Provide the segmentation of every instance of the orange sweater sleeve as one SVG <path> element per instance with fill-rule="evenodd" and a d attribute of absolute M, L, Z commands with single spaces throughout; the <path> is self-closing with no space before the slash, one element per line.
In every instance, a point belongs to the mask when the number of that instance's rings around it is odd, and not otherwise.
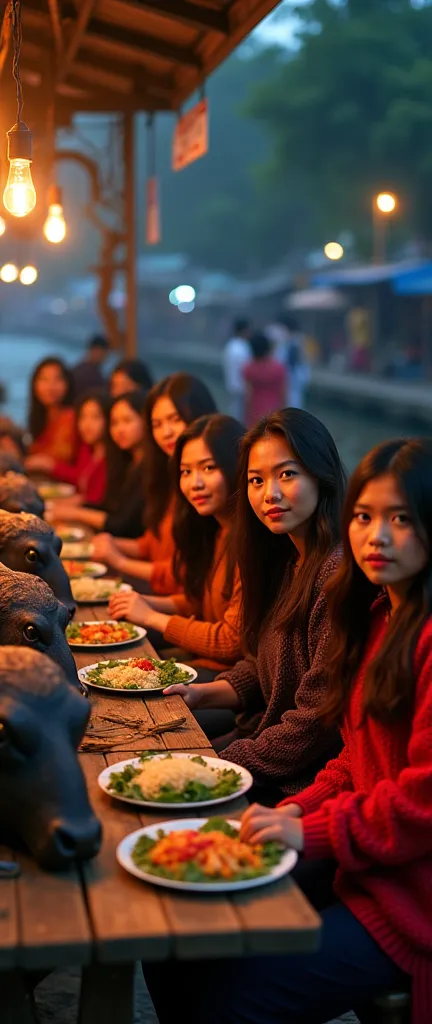
<path fill-rule="evenodd" d="M 137 544 L 139 552 L 139 556 L 141 560 L 146 561 L 152 561 L 152 542 L 153 536 L 150 530 L 146 530 L 144 534 L 137 539 Z"/>
<path fill-rule="evenodd" d="M 164 634 L 164 638 L 174 645 L 178 645 L 198 655 L 223 661 L 231 664 L 242 656 L 240 629 L 241 595 L 241 585 L 238 573 L 236 575 L 232 596 L 222 620 L 214 623 L 200 621 L 194 617 L 186 618 L 179 614 L 171 616 Z M 176 595 L 175 600 L 176 607 L 180 611 L 179 599 Z"/>
<path fill-rule="evenodd" d="M 153 562 L 150 583 L 154 594 L 170 596 L 175 592 L 179 585 L 174 575 L 172 558 Z"/>

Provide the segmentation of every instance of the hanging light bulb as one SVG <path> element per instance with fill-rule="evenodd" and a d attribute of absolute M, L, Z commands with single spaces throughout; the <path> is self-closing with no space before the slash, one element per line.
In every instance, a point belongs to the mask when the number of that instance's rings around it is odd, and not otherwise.
<path fill-rule="evenodd" d="M 38 276 L 38 272 L 36 267 L 32 265 L 27 265 L 20 271 L 19 277 L 21 284 L 28 286 L 36 282 Z"/>
<path fill-rule="evenodd" d="M 66 235 L 67 229 L 61 201 L 61 191 L 57 186 L 52 186 L 49 195 L 49 203 L 48 216 L 43 227 L 43 231 L 46 239 L 53 244 L 57 244 L 63 241 Z"/>
<path fill-rule="evenodd" d="M 2 266 L 0 270 L 0 280 L 5 283 L 12 283 L 16 281 L 18 277 L 19 272 L 17 267 L 14 263 L 9 263 Z"/>
<path fill-rule="evenodd" d="M 36 202 L 36 193 L 31 174 L 32 150 L 32 136 L 29 129 L 22 119 L 23 102 L 23 96 L 19 65 L 22 37 L 21 12 L 21 0 L 11 0 L 11 19 L 13 46 L 13 57 L 12 72 L 16 84 L 17 104 L 17 119 L 11 130 L 7 133 L 8 143 L 9 175 L 3 195 L 4 204 L 9 213 L 20 218 L 25 217 L 34 209 Z"/>
<path fill-rule="evenodd" d="M 6 229 L 6 224 L 4 219 L 0 216 L 0 236 L 1 236 L 5 233 Z"/>

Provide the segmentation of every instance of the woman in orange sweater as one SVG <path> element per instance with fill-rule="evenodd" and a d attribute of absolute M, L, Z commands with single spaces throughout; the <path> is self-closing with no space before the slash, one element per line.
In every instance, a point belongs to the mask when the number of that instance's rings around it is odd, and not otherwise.
<path fill-rule="evenodd" d="M 133 592 L 112 596 L 109 613 L 115 618 L 128 620 L 159 632 L 170 645 L 180 646 L 193 655 L 200 666 L 216 670 L 234 664 L 241 654 L 240 627 L 241 586 L 231 543 L 233 505 L 238 456 L 243 427 L 231 417 L 216 414 L 199 418 L 181 435 L 176 447 L 174 465 L 177 492 L 173 532 L 176 549 L 173 568 L 177 582 L 183 584 L 184 593 L 165 598 L 157 597 L 144 598 Z"/>
<path fill-rule="evenodd" d="M 189 424 L 200 417 L 217 411 L 214 399 L 204 383 L 194 376 L 184 373 L 174 373 L 154 386 L 147 397 L 144 413 L 146 430 L 145 471 L 144 487 L 146 531 L 140 538 L 133 540 L 122 538 L 114 539 L 109 533 L 102 533 L 94 539 L 94 556 L 106 563 L 117 572 L 149 583 L 154 593 L 169 595 L 177 588 L 172 566 L 175 549 L 173 536 L 174 488 L 169 466 L 178 438 Z"/>
<path fill-rule="evenodd" d="M 33 373 L 30 390 L 29 431 L 32 436 L 32 442 L 29 448 L 29 455 L 43 454 L 64 462 L 72 462 L 75 458 L 77 446 L 77 437 L 75 411 L 72 407 L 73 391 L 72 378 L 70 372 L 60 359 L 49 357 L 38 364 Z"/>

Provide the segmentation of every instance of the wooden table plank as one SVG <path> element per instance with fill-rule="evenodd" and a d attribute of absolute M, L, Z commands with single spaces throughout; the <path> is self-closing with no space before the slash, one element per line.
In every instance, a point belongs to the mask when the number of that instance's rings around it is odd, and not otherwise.
<path fill-rule="evenodd" d="M 163 733 L 162 737 L 167 750 L 187 751 L 191 748 L 201 748 L 208 747 L 209 741 L 180 696 L 172 696 L 161 698 L 145 698 L 146 706 L 155 724 L 163 724 L 175 718 L 186 716 L 188 721 L 183 728 L 170 732 Z"/>
<path fill-rule="evenodd" d="M 102 755 L 91 754 L 81 756 L 93 809 L 103 823 L 104 834 L 101 852 L 95 862 L 90 862 L 83 867 L 88 903 L 95 939 L 95 953 L 98 961 L 116 963 L 132 961 L 142 958 L 154 960 L 166 959 L 171 951 L 171 939 L 169 926 L 158 892 L 151 886 L 136 880 L 120 867 L 116 859 L 116 847 L 124 836 L 140 827 L 140 818 L 134 809 L 118 801 L 110 801 L 97 785 L 97 776 L 105 766 L 105 760 Z"/>
<path fill-rule="evenodd" d="M 0 879 L 0 971 L 12 967 L 16 964 L 19 935 L 18 907 L 17 902 L 17 879 Z M 0 859 L 6 861 L 15 861 L 15 856 L 9 848 L 0 845 Z"/>
<path fill-rule="evenodd" d="M 84 965 L 90 963 L 92 955 L 92 937 L 81 882 L 77 871 L 72 868 L 66 873 L 50 873 L 41 871 L 30 856 L 19 853 L 16 858 L 21 868 L 21 874 L 17 882 L 17 892 L 20 926 L 20 945 L 17 958 L 18 965 L 28 970 L 43 970 L 73 964 Z"/>

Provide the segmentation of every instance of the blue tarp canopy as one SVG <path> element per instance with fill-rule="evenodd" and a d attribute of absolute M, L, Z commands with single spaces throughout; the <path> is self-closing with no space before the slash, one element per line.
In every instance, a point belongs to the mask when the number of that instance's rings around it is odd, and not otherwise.
<path fill-rule="evenodd" d="M 399 295 L 413 296 L 418 295 L 428 295 L 432 294 L 432 263 L 427 263 L 422 266 L 400 274 L 392 281 L 392 288 L 395 293 Z"/>
<path fill-rule="evenodd" d="M 425 293 L 432 290 L 432 263 L 412 259 L 393 263 L 389 263 L 376 265 L 370 264 L 344 269 L 340 267 L 314 275 L 311 283 L 318 287 L 344 287 L 367 286 L 386 282 L 391 284 L 394 291 L 400 294 L 424 294 L 423 289 L 418 288 L 414 289 L 414 283 L 417 279 L 419 283 L 423 277 L 427 277 L 428 285 Z M 399 288 L 399 282 L 403 282 L 405 289 Z M 412 282 L 413 290 L 409 287 Z"/>

